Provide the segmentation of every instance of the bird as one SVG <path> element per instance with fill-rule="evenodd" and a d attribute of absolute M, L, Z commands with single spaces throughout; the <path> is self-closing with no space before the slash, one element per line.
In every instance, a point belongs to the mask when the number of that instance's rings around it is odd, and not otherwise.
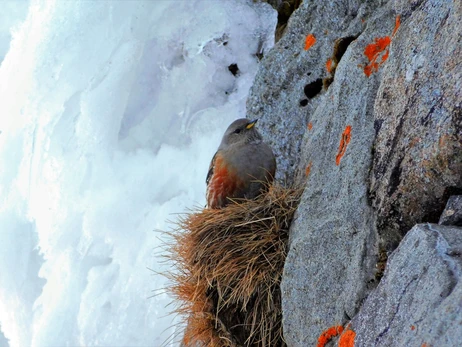
<path fill-rule="evenodd" d="M 218 148 L 211 161 L 206 179 L 207 188 L 206 193 L 207 207 L 213 209 L 219 209 L 225 207 L 230 201 L 230 199 L 253 199 L 260 195 L 273 182 L 276 169 L 276 161 L 271 147 L 265 143 L 255 126 L 258 119 L 252 120 L 241 118 L 231 123 L 225 132 Z"/>

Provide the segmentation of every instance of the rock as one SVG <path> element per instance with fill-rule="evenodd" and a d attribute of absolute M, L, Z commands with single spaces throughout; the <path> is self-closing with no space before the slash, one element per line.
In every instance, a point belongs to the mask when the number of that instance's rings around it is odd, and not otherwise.
<path fill-rule="evenodd" d="M 288 21 L 294 11 L 299 7 L 303 0 L 263 0 L 273 7 L 278 13 L 278 21 L 276 30 L 275 35 L 275 41 L 278 42 L 283 35 L 285 31 Z"/>
<path fill-rule="evenodd" d="M 325 66 L 327 60 L 333 53 L 334 41 L 341 37 L 354 37 L 360 34 L 365 25 L 362 21 L 368 14 L 371 1 L 361 5 L 359 1 L 354 1 L 349 5 L 339 0 L 321 4 L 317 4 L 313 2 L 304 2 L 291 18 L 286 33 L 278 43 L 265 57 L 261 63 L 247 102 L 247 118 L 259 118 L 260 129 L 265 137 L 269 139 L 278 160 L 278 170 L 276 177 L 279 181 L 291 185 L 294 181 L 300 160 L 301 144 L 312 114 L 317 107 L 325 98 L 316 97 L 322 94 L 322 79 L 328 76 Z M 317 43 L 308 50 L 304 50 L 306 38 L 310 33 L 315 37 Z"/>
<path fill-rule="evenodd" d="M 284 36 L 262 61 L 247 103 L 247 117 L 260 119 L 260 129 L 265 139 L 271 143 L 278 161 L 276 179 L 289 185 L 298 182 L 305 182 L 306 188 L 291 229 L 290 248 L 286 261 L 282 286 L 285 337 L 289 346 L 315 346 L 321 333 L 331 326 L 342 325 L 356 315 L 365 299 L 376 286 L 382 275 L 382 265 L 410 228 L 417 223 L 437 221 L 449 197 L 462 192 L 462 85 L 461 53 L 462 5 L 460 1 L 419 0 L 415 1 L 333 1 L 326 2 L 306 1 L 292 14 Z"/>
<path fill-rule="evenodd" d="M 375 291 L 368 297 L 357 316 L 352 320 L 351 329 L 356 332 L 355 346 L 417 346 L 460 346 L 462 338 L 462 228 L 443 226 L 432 224 L 422 224 L 414 226 L 390 257 L 383 279 Z"/>
<path fill-rule="evenodd" d="M 462 226 L 462 196 L 461 195 L 457 196 L 451 196 L 448 201 L 446 206 L 441 216 L 438 224 L 443 225 L 449 225 Z"/>
<path fill-rule="evenodd" d="M 373 39 L 373 32 L 360 37 L 350 43 L 336 68 L 334 81 L 325 92 L 322 88 L 322 80 L 330 75 L 326 71 L 326 62 L 333 54 L 336 40 L 343 37 L 357 37 L 364 28 L 361 20 L 370 15 L 370 4 L 357 4 L 356 9 L 337 2 L 333 5 L 310 2 L 295 12 L 286 35 L 275 48 L 274 56 L 266 57 L 273 62 L 286 62 L 286 67 L 278 65 L 275 77 L 278 82 L 282 70 L 287 70 L 283 89 L 266 97 L 270 86 L 266 84 L 262 92 L 265 99 L 259 102 L 266 117 L 262 123 L 268 125 L 267 137 L 273 132 L 284 134 L 274 139 L 277 153 L 281 153 L 278 169 L 289 174 L 279 179 L 294 182 L 307 174 L 306 188 L 291 230 L 290 249 L 286 262 L 282 285 L 284 335 L 289 346 L 314 346 L 320 333 L 331 325 L 343 323 L 358 311 L 362 301 L 374 285 L 377 256 L 377 235 L 373 211 L 368 200 L 368 181 L 374 137 L 373 100 L 379 85 L 377 80 L 367 78 L 358 65 L 364 63 L 363 47 Z M 304 45 L 306 36 L 311 33 L 316 37 L 316 44 L 290 61 L 284 48 L 299 49 Z M 299 100 L 308 98 L 306 86 L 320 80 L 321 88 L 316 96 L 311 94 L 307 106 L 301 107 Z M 390 25 L 384 31 L 393 31 L 394 19 L 392 11 L 386 11 Z M 370 21 L 377 22 L 384 19 L 378 17 Z M 307 20 L 315 21 L 311 26 L 307 26 Z M 339 148 L 343 142 L 343 155 Z M 262 68 L 261 75 L 267 73 Z M 275 102 L 266 100 L 276 98 Z"/>
<path fill-rule="evenodd" d="M 462 192 L 462 43 L 461 33 L 462 3 L 445 1 L 419 1 L 418 8 L 403 1 L 394 3 L 394 9 L 401 14 L 401 25 L 392 41 L 390 56 L 384 66 L 379 88 L 374 105 L 375 126 L 377 131 L 370 186 L 372 203 L 377 212 L 377 225 L 382 238 L 393 249 L 407 230 L 417 223 L 424 222 L 437 223 L 449 197 Z"/>

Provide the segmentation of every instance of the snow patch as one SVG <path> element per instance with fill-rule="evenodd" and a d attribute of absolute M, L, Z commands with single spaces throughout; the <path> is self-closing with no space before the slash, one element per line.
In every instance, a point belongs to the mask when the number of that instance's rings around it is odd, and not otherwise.
<path fill-rule="evenodd" d="M 6 49 L 5 27 L 0 27 L 0 48 L 7 53 L 0 67 L 0 270 L 0 326 L 11 346 L 89 345 L 112 346 L 146 346 L 177 345 L 181 327 L 176 327 L 179 318 L 169 315 L 171 299 L 164 289 L 169 283 L 160 274 L 170 268 L 162 257 L 162 246 L 167 240 L 161 231 L 169 229 L 177 214 L 205 204 L 205 179 L 209 163 L 224 131 L 232 120 L 245 116 L 245 101 L 258 66 L 257 52 L 272 46 L 277 14 L 269 5 L 247 1 L 125 1 L 69 2 L 46 0 L 27 3 L 27 17 L 15 30 Z M 26 13 L 19 10 L 5 26 L 18 25 Z M 240 73 L 236 78 L 227 68 L 237 63 Z"/>

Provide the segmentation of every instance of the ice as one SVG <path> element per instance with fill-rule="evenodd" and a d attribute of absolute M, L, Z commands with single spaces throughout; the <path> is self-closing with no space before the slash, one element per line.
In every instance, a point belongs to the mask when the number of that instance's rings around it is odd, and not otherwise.
<path fill-rule="evenodd" d="M 276 14 L 269 5 L 250 1 L 115 1 L 77 2 L 54 0 L 1 3 L 0 24 L 0 346 L 177 346 L 181 330 L 178 317 L 168 314 L 175 306 L 166 306 L 173 300 L 164 289 L 169 283 L 163 275 L 170 268 L 162 255 L 167 238 L 162 231 L 170 230 L 177 214 L 205 204 L 205 178 L 210 160 L 224 130 L 232 120 L 245 116 L 245 100 L 258 66 L 255 53 L 272 46 Z M 238 64 L 239 72 L 236 77 L 227 69 L 230 64 Z"/>
<path fill-rule="evenodd" d="M 29 5 L 29 1 L 25 0 L 2 0 L 1 4 L 0 19 L 0 63 L 4 58 L 9 48 L 12 33 L 20 23 L 24 20 L 27 13 L 27 9 Z"/>

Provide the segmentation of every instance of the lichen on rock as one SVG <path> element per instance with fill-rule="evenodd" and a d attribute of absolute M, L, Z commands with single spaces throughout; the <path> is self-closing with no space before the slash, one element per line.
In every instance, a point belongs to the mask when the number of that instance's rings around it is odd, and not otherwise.
<path fill-rule="evenodd" d="M 357 315 L 368 295 L 377 295 L 377 286 L 390 263 L 386 261 L 415 223 L 437 223 L 450 196 L 462 194 L 462 23 L 462 3 L 455 1 L 420 0 L 416 1 L 366 1 L 334 1 L 324 2 L 306 1 L 292 14 L 284 36 L 263 59 L 247 102 L 248 118 L 260 118 L 260 129 L 275 151 L 279 170 L 275 178 L 282 183 L 304 182 L 306 187 L 290 231 L 290 246 L 281 286 L 282 296 L 284 335 L 289 346 L 315 346 L 320 335 L 330 327 L 344 326 Z M 462 314 L 445 314 L 441 309 L 441 317 L 433 316 L 434 322 L 427 321 L 429 325 L 455 324 Z M 336 42 L 343 38 L 351 38 L 337 62 L 333 60 Z M 429 336 L 420 344 L 441 340 L 413 324 L 415 336 Z M 357 341 L 361 341 L 364 331 L 354 328 Z M 425 285 L 431 287 L 436 278 L 424 277 Z M 423 298 L 418 309 L 425 309 L 426 302 Z M 372 324 L 362 320 L 364 330 Z M 377 315 L 384 314 L 380 307 L 376 305 Z M 385 292 L 376 299 L 385 301 Z"/>

